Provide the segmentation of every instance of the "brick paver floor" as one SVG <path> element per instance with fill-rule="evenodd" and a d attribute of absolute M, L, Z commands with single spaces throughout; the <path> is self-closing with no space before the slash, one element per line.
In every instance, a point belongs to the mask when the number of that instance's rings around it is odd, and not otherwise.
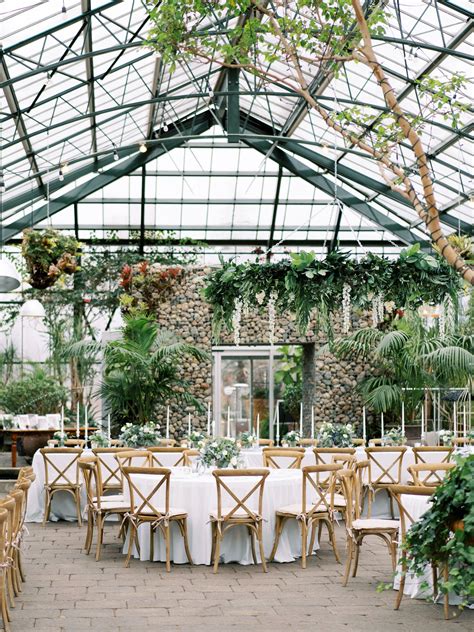
<path fill-rule="evenodd" d="M 441 606 L 406 598 L 399 613 L 393 610 L 394 590 L 376 592 L 377 584 L 390 581 L 391 571 L 386 550 L 374 540 L 363 545 L 357 578 L 351 580 L 347 588 L 341 586 L 342 566 L 337 564 L 325 538 L 320 553 L 309 560 L 307 570 L 302 570 L 299 563 L 269 565 L 269 572 L 265 575 L 258 566 L 222 565 L 217 576 L 207 567 L 173 566 L 170 574 L 165 573 L 163 564 L 133 561 L 128 569 L 123 567 L 123 556 L 116 538 L 117 526 L 107 526 L 103 560 L 97 563 L 82 551 L 85 529 L 69 523 L 50 523 L 44 528 L 39 525 L 28 525 L 30 533 L 26 540 L 25 561 L 27 580 L 12 612 L 12 632 L 36 630 L 60 631 L 89 630 L 142 632 L 147 631 L 225 631 L 229 629 L 272 632 L 294 630 L 384 632 L 395 630 L 411 631 L 474 630 L 474 612 L 465 612 L 458 618 L 445 623 Z M 344 533 L 340 527 L 338 536 L 342 553 Z"/>

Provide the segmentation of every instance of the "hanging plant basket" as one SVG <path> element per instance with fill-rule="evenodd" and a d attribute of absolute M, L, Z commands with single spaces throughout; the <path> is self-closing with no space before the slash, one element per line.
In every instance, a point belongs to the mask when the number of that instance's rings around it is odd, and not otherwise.
<path fill-rule="evenodd" d="M 78 271 L 78 257 L 80 253 L 80 244 L 75 238 L 63 234 L 51 228 L 40 231 L 35 231 L 31 229 L 24 230 L 22 244 L 22 254 L 25 260 L 29 276 L 28 282 L 34 289 L 45 289 L 52 286 L 64 275 L 71 275 Z"/>

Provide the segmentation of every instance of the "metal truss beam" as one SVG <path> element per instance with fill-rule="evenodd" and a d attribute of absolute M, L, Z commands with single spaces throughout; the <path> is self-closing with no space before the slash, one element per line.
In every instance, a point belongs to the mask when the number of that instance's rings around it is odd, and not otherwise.
<path fill-rule="evenodd" d="M 267 251 L 270 251 L 273 244 L 277 214 L 280 201 L 280 196 L 281 184 L 283 172 L 283 168 L 280 164 L 278 170 L 278 175 L 276 187 L 275 194 L 272 217 L 269 238 L 267 244 Z M 269 252 L 267 254 L 267 258 L 269 258 Z"/>
<path fill-rule="evenodd" d="M 449 56 L 464 59 L 468 61 L 474 61 L 474 56 L 470 54 L 460 51 L 441 46 L 434 45 L 427 42 L 422 42 L 414 40 L 393 37 L 372 35 L 371 37 L 373 41 L 380 41 L 382 42 L 399 44 L 405 46 L 422 49 L 431 50 L 442 53 L 449 53 Z"/>
<path fill-rule="evenodd" d="M 95 83 L 93 57 L 89 56 L 93 51 L 93 42 L 92 19 L 90 15 L 91 7 L 91 0 L 81 0 L 82 13 L 84 14 L 84 52 L 88 55 L 85 59 L 88 97 L 88 104 L 87 109 L 91 116 L 90 122 L 91 140 L 91 151 L 96 156 L 98 147 L 97 142 L 97 121 L 96 116 Z M 97 157 L 95 157 L 95 162 L 97 166 Z"/>
<path fill-rule="evenodd" d="M 160 144 L 155 145 L 145 153 L 136 153 L 82 184 L 44 205 L 23 216 L 22 218 L 3 227 L 2 243 L 5 242 L 25 228 L 33 225 L 92 194 L 125 175 L 140 168 L 144 165 L 176 147 L 181 146 L 186 139 L 180 135 L 183 131 L 191 131 L 198 134 L 204 133 L 211 125 L 209 116 L 206 112 L 205 115 L 181 122 L 177 122 L 172 125 L 168 138 L 162 138 Z M 113 162 L 113 156 L 108 156 L 105 162 L 105 166 Z M 77 173 L 67 174 L 73 176 L 73 180 L 77 179 Z M 89 164 L 88 173 L 92 172 L 93 166 Z M 63 187 L 66 183 L 66 176 L 64 182 L 60 183 Z"/>
<path fill-rule="evenodd" d="M 409 229 L 378 211 L 365 201 L 358 198 L 340 186 L 336 186 L 336 197 L 343 204 L 352 209 L 382 229 L 387 231 L 407 245 L 419 241 Z M 302 178 L 320 190 L 331 196 L 334 196 L 335 188 L 334 184 L 325 177 L 294 158 L 279 148 L 275 148 L 269 153 L 273 145 L 267 141 L 255 141 L 245 140 L 246 144 L 265 155 L 270 155 L 270 158 L 291 172 L 296 173 Z M 423 245 L 428 247 L 426 240 Z"/>
<path fill-rule="evenodd" d="M 161 58 L 157 57 L 155 60 L 153 76 L 151 88 L 151 94 L 154 101 L 150 103 L 146 135 L 148 139 L 152 138 L 153 133 L 154 129 L 158 102 L 154 99 L 158 98 L 160 82 L 161 82 L 162 69 L 163 69 L 162 65 Z"/>

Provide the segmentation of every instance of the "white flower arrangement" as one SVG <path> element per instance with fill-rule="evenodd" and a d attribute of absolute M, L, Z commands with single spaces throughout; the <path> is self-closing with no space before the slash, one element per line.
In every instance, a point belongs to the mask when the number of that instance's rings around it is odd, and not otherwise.
<path fill-rule="evenodd" d="M 215 466 L 219 468 L 226 468 L 230 466 L 237 468 L 241 462 L 240 455 L 240 448 L 234 438 L 214 438 L 206 441 L 200 450 L 200 460 L 203 465 L 207 467 Z"/>
<path fill-rule="evenodd" d="M 401 427 L 394 427 L 389 430 L 383 437 L 383 441 L 384 445 L 389 446 L 401 446 L 405 444 L 407 440 L 406 436 L 403 433 Z"/>
<path fill-rule="evenodd" d="M 53 440 L 59 441 L 58 442 L 59 446 L 62 447 L 65 445 L 65 441 L 68 439 L 68 435 L 66 432 L 56 431 L 53 435 Z"/>
<path fill-rule="evenodd" d="M 454 435 L 454 431 L 448 430 L 443 429 L 439 431 L 438 436 L 439 440 L 441 444 L 447 446 L 451 446 Z"/>
<path fill-rule="evenodd" d="M 354 434 L 354 429 L 352 424 L 344 424 L 328 422 L 323 422 L 320 426 L 317 439 L 318 439 L 318 445 L 322 447 L 351 447 Z"/>
<path fill-rule="evenodd" d="M 257 443 L 258 442 L 258 438 L 256 434 L 250 431 L 245 431 L 247 432 L 243 432 L 240 436 L 240 442 L 242 447 L 245 448 L 250 448 L 254 447 Z"/>
<path fill-rule="evenodd" d="M 100 431 L 96 431 L 90 435 L 91 446 L 100 448 L 109 446 L 109 439 L 106 433 Z"/>
<path fill-rule="evenodd" d="M 185 438 L 187 443 L 190 448 L 199 449 L 203 446 L 207 438 L 207 436 L 201 432 L 197 431 L 193 431 Z"/>
<path fill-rule="evenodd" d="M 298 431 L 293 430 L 288 432 L 283 436 L 283 443 L 285 443 L 292 447 L 296 446 L 300 439 L 300 435 Z"/>
<path fill-rule="evenodd" d="M 155 445 L 160 437 L 159 425 L 151 423 L 141 425 L 137 424 L 133 424 L 129 422 L 122 426 L 119 438 L 124 444 L 125 446 L 134 448 L 137 447 L 143 447 Z"/>

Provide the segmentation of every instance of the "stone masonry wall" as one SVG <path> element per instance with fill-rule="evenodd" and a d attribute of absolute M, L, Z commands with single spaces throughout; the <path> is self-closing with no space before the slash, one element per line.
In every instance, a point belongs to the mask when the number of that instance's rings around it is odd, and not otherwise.
<path fill-rule="evenodd" d="M 324 334 L 313 330 L 311 325 L 303 336 L 298 332 L 291 314 L 277 316 L 275 331 L 275 347 L 284 344 L 303 344 L 305 349 L 303 362 L 305 378 L 303 398 L 306 411 L 304 423 L 308 434 L 310 423 L 310 405 L 315 404 L 315 421 L 360 422 L 362 406 L 354 387 L 364 376 L 367 369 L 358 362 L 340 361 L 330 354 L 321 352 L 326 343 Z M 190 389 L 194 396 L 205 403 L 212 400 L 212 358 L 211 307 L 200 295 L 205 282 L 205 276 L 211 272 L 210 268 L 187 268 L 182 279 L 176 283 L 170 296 L 162 305 L 156 316 L 159 324 L 164 328 L 175 333 L 180 339 L 198 346 L 209 353 L 209 360 L 205 362 L 190 361 L 182 367 L 182 375 L 190 384 Z M 249 315 L 242 315 L 240 345 L 268 345 L 268 316 L 264 309 L 260 315 L 252 311 Z M 184 408 L 176 404 L 172 406 L 170 429 L 171 435 L 178 439 L 187 433 L 187 412 L 193 413 L 193 427 L 206 428 L 206 413 L 197 414 L 192 408 Z M 233 334 L 224 330 L 217 344 L 234 346 Z M 367 325 L 365 321 L 353 315 L 353 329 Z M 335 318 L 334 328 L 336 336 L 340 331 L 339 318 Z M 164 418 L 161 422 L 164 428 Z"/>

